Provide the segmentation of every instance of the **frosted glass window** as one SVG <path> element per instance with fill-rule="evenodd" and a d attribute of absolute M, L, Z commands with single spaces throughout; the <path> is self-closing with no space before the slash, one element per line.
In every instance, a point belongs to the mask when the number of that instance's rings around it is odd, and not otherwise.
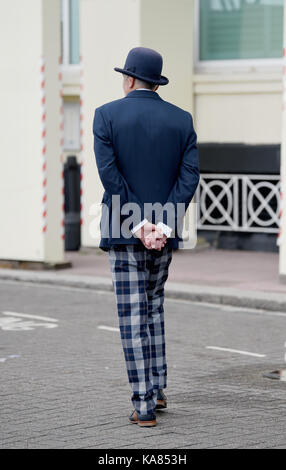
<path fill-rule="evenodd" d="M 70 55 L 69 59 L 70 64 L 78 64 L 80 61 L 79 38 L 79 0 L 69 0 L 69 16 L 70 22 L 69 29 L 70 49 L 69 47 Z"/>
<path fill-rule="evenodd" d="M 222 60 L 247 59 L 280 58 L 283 53 L 283 8 L 284 0 L 200 0 L 200 60 Z"/>
<path fill-rule="evenodd" d="M 79 0 L 61 0 L 61 52 L 62 62 L 64 65 L 75 64 L 80 64 L 80 34 L 79 29 L 80 25 L 79 16 Z"/>

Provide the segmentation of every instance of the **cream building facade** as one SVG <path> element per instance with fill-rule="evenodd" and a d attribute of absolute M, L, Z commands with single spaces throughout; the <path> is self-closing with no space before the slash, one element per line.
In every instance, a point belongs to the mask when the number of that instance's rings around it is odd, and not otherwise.
<path fill-rule="evenodd" d="M 160 96 L 191 112 L 194 118 L 199 144 L 221 145 L 221 152 L 227 153 L 225 146 L 230 145 L 228 152 L 231 158 L 232 146 L 246 145 L 247 153 L 261 151 L 266 167 L 271 166 L 281 142 L 282 60 L 283 0 L 271 2 L 262 0 L 255 3 L 261 10 L 255 10 L 254 2 L 213 0 L 159 0 L 155 2 L 148 0 L 101 1 L 93 0 L 81 0 L 80 22 L 83 75 L 83 115 L 84 119 L 83 152 L 83 211 L 82 244 L 91 246 L 97 243 L 90 227 L 97 211 L 93 201 L 100 201 L 102 190 L 91 153 L 93 141 L 91 126 L 94 108 L 106 102 L 123 96 L 120 76 L 113 72 L 113 66 L 123 66 L 128 50 L 137 45 L 156 48 L 164 56 L 164 72 L 170 79 L 169 86 L 159 88 Z M 208 207 L 213 200 L 207 201 L 211 188 L 216 188 L 212 198 L 222 194 L 223 210 L 216 206 L 214 214 L 209 214 L 208 221 L 202 213 L 200 228 L 212 231 L 218 227 L 223 232 L 229 231 L 262 235 L 263 232 L 272 237 L 272 246 L 277 235 L 279 222 L 279 169 L 268 175 L 265 188 L 257 175 L 249 175 L 245 167 L 236 169 L 236 174 L 244 173 L 242 178 L 234 177 L 233 181 L 215 176 L 205 182 L 199 193 Z M 232 21 L 236 21 L 235 14 L 242 14 L 241 27 L 242 34 L 250 34 L 246 17 L 260 13 L 269 27 L 275 28 L 275 45 L 270 47 L 267 42 L 261 50 L 254 45 L 253 58 L 242 58 L 247 51 L 247 45 L 241 52 L 242 57 L 222 60 L 202 60 L 200 43 L 203 39 L 202 27 L 209 28 L 220 14 L 232 15 Z M 236 192 L 242 184 L 247 197 L 254 207 L 240 218 L 242 193 L 236 199 Z M 272 192 L 268 207 L 260 209 L 259 195 L 265 199 Z M 204 26 L 203 14 L 208 8 L 209 22 Z M 222 49 L 218 32 L 217 54 Z M 225 42 L 236 33 L 231 31 L 228 39 L 226 30 Z M 265 34 L 258 30 L 259 39 Z M 212 223 L 215 216 L 220 223 Z M 207 151 L 212 154 L 212 145 Z M 273 33 L 270 29 L 268 41 Z M 252 165 L 257 165 L 255 158 Z"/>

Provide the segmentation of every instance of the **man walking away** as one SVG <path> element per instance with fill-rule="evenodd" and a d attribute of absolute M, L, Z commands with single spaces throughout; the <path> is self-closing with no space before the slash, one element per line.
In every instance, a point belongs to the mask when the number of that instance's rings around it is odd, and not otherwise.
<path fill-rule="evenodd" d="M 135 47 L 129 51 L 124 67 L 114 69 L 123 74 L 123 88 L 125 97 L 102 105 L 95 110 L 93 125 L 95 158 L 104 189 L 100 247 L 109 253 L 112 278 L 116 296 L 121 338 L 129 381 L 132 388 L 132 401 L 134 410 L 129 418 L 130 422 L 143 427 L 157 425 L 155 410 L 167 407 L 167 400 L 163 391 L 167 384 L 167 371 L 164 323 L 164 289 L 173 250 L 178 248 L 180 237 L 179 227 L 181 216 L 178 207 L 183 205 L 185 211 L 193 197 L 199 181 L 197 138 L 190 113 L 162 99 L 157 92 L 159 86 L 168 85 L 168 79 L 161 75 L 163 62 L 161 54 L 151 49 L 142 47 Z M 133 222 L 128 226 L 130 210 L 133 215 Z"/>

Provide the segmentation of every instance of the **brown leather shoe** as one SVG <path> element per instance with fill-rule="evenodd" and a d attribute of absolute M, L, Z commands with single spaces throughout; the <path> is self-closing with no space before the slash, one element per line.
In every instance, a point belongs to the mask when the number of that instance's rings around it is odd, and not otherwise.
<path fill-rule="evenodd" d="M 156 410 L 165 409 L 167 408 L 167 398 L 165 394 L 164 394 L 162 389 L 158 390 L 157 400 L 157 404 L 155 408 Z"/>
<path fill-rule="evenodd" d="M 135 409 L 129 417 L 129 421 L 133 424 L 137 424 L 141 427 L 153 427 L 157 425 L 156 417 L 154 414 L 150 414 L 145 416 L 141 416 L 139 419 L 136 411 Z"/>

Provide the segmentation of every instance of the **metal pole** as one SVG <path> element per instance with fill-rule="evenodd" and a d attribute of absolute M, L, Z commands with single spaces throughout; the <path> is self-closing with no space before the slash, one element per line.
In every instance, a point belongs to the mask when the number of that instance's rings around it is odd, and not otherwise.
<path fill-rule="evenodd" d="M 280 229 L 278 237 L 279 253 L 279 269 L 280 279 L 286 283 L 286 0 L 284 0 L 284 27 L 283 50 L 283 70 L 282 113 L 282 125 L 281 148 L 281 195 L 280 218 Z"/>

